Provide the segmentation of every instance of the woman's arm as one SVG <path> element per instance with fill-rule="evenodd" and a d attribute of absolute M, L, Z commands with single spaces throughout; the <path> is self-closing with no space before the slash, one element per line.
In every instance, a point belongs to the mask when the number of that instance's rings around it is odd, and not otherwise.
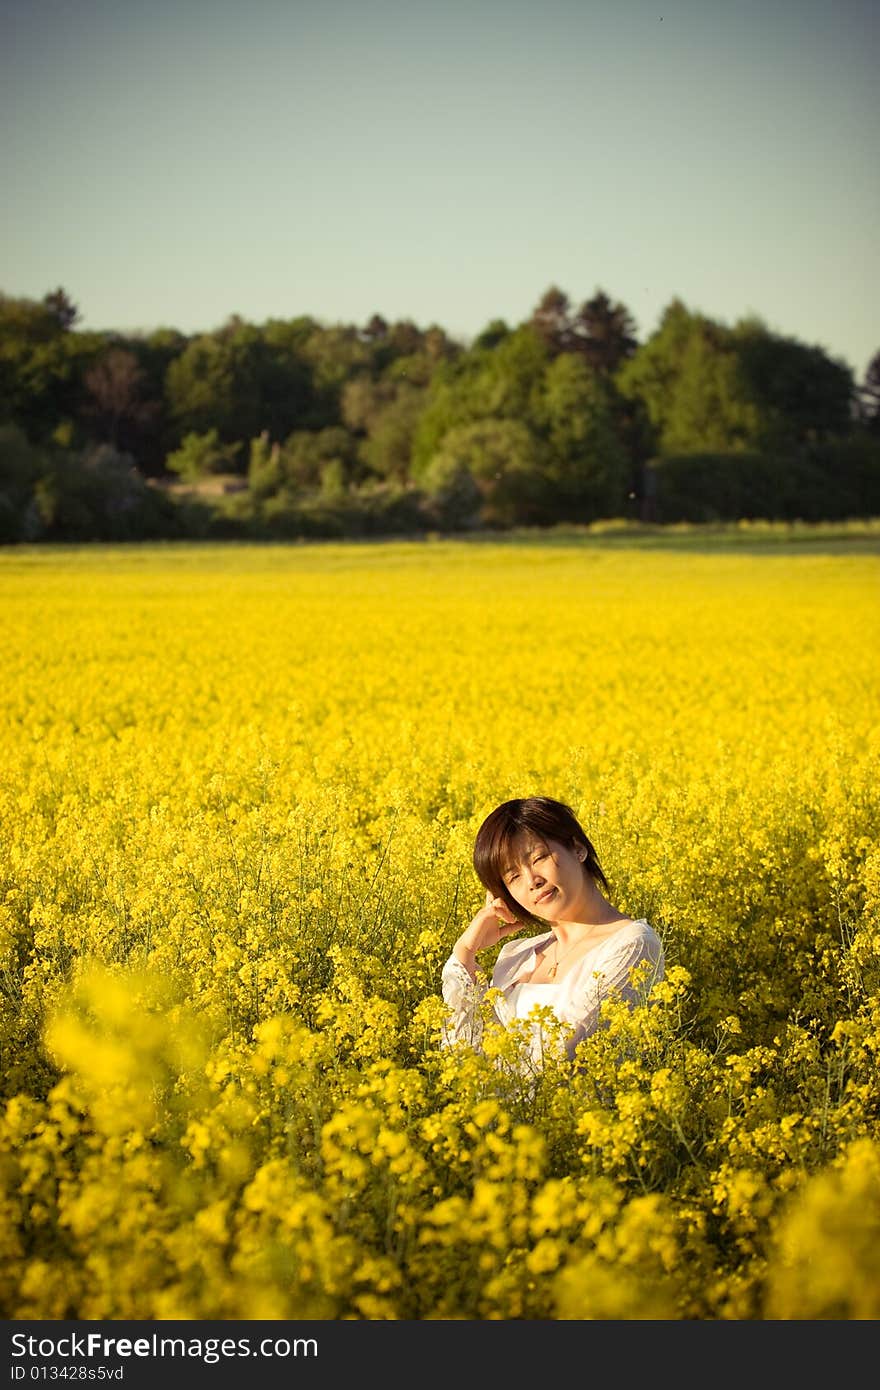
<path fill-rule="evenodd" d="M 466 967 L 453 953 L 444 964 L 441 978 L 443 999 L 448 1011 L 441 1039 L 441 1046 L 448 1046 L 460 1041 L 466 1041 L 479 1050 L 482 1041 L 483 1025 L 482 1007 L 487 985 L 472 978 Z"/>
<path fill-rule="evenodd" d="M 442 1039 L 444 1046 L 463 1039 L 477 1047 L 481 1044 L 483 1025 L 482 1006 L 487 986 L 477 975 L 477 955 L 481 951 L 497 945 L 503 938 L 521 930 L 522 924 L 512 916 L 501 899 L 494 899 L 487 893 L 485 905 L 477 913 L 456 942 L 443 968 L 441 980 L 443 998 L 450 1012 Z"/>
<path fill-rule="evenodd" d="M 466 970 L 472 981 L 476 980 L 476 958 L 480 951 L 496 946 L 507 936 L 514 934 L 522 929 L 522 923 L 513 917 L 506 905 L 500 898 L 494 898 L 487 892 L 485 905 L 479 910 L 454 945 L 452 954 Z"/>

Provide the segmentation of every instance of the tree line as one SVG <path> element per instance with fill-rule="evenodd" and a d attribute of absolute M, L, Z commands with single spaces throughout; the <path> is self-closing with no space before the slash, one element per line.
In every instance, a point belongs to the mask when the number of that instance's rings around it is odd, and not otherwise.
<path fill-rule="evenodd" d="M 365 325 L 324 324 L 309 316 L 252 323 L 234 315 L 215 331 L 186 335 L 170 327 L 139 335 L 82 330 L 77 308 L 62 288 L 36 300 L 0 295 L 0 542 L 205 536 L 278 537 L 363 535 L 573 524 L 619 517 L 654 522 L 756 519 L 837 520 L 880 515 L 880 350 L 860 383 L 849 366 L 748 316 L 730 327 L 673 299 L 650 335 L 640 342 L 629 310 L 600 289 L 578 306 L 557 286 L 548 288 L 524 322 L 492 321 L 468 344 L 439 328 L 374 316 Z"/>

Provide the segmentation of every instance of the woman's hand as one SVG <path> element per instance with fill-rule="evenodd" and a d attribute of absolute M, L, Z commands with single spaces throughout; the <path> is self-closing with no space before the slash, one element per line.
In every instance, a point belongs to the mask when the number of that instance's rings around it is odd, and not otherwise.
<path fill-rule="evenodd" d="M 454 948 L 454 954 L 473 976 L 475 972 L 475 959 L 478 952 L 496 945 L 506 936 L 514 934 L 522 929 L 523 924 L 513 916 L 503 899 L 493 896 L 487 891 L 485 905 L 476 914 L 458 940 Z"/>

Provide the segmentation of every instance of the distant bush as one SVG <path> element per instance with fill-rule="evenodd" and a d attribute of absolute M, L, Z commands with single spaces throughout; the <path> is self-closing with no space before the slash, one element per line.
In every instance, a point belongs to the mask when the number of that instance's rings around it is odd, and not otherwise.
<path fill-rule="evenodd" d="M 0 542 L 65 541 L 124 541 L 160 538 L 181 533 L 174 503 L 164 491 L 152 488 L 129 456 L 108 445 L 99 445 L 80 452 L 33 445 L 16 426 L 0 428 Z"/>
<path fill-rule="evenodd" d="M 405 535 L 421 532 L 434 525 L 433 516 L 421 491 L 403 484 L 389 481 L 367 483 L 359 487 L 335 494 L 322 491 L 300 492 L 283 490 L 250 509 L 249 532 L 256 538 L 289 539 L 333 539 Z M 236 498 L 224 504 L 231 513 L 240 507 L 240 516 L 248 506 L 247 499 Z"/>
<path fill-rule="evenodd" d="M 780 456 L 750 452 L 694 453 L 659 457 L 646 466 L 644 492 L 644 519 L 665 523 L 731 521 L 746 519 L 821 521 L 873 516 L 880 512 L 880 443 L 864 438 L 803 446 L 798 452 Z"/>

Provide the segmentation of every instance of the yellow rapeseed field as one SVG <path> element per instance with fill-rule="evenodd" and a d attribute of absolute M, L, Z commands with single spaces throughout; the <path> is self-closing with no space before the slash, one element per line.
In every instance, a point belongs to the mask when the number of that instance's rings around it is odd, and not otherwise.
<path fill-rule="evenodd" d="M 877 555 L 824 547 L 653 549 L 572 539 L 6 550 L 0 556 L 0 1044 L 0 1309 L 6 1319 L 858 1319 L 880 1317 L 880 798 L 878 713 L 880 613 Z M 440 1047 L 442 963 L 483 896 L 469 863 L 475 828 L 499 800 L 534 792 L 571 803 L 597 848 L 617 905 L 652 922 L 665 941 L 668 971 L 651 1010 L 610 1009 L 575 1074 L 554 1063 L 529 1081 L 504 1061 L 517 1039 L 498 1037 L 486 1054 Z"/>

